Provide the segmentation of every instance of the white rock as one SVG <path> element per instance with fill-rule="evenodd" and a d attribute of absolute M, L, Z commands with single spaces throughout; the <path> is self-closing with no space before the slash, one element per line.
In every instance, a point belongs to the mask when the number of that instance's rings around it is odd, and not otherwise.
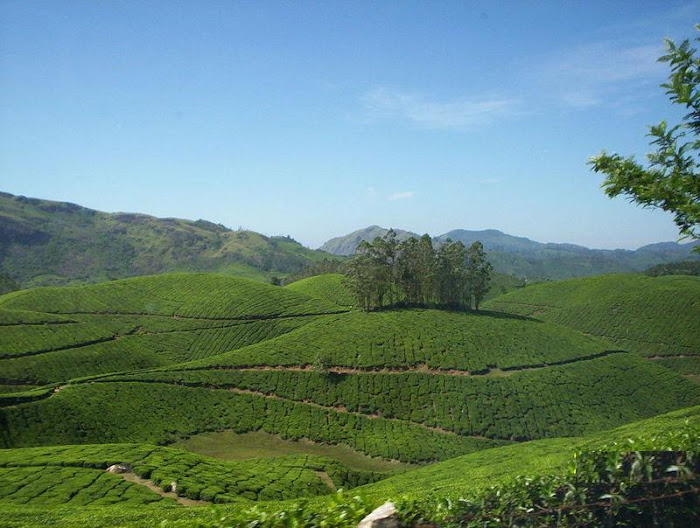
<path fill-rule="evenodd" d="M 108 467 L 106 471 L 112 473 L 120 474 L 130 472 L 132 468 L 128 465 L 124 464 L 115 464 L 113 465 Z"/>
<path fill-rule="evenodd" d="M 368 515 L 358 524 L 357 528 L 399 528 L 399 523 L 397 511 L 394 504 L 391 502 L 387 502 L 373 511 Z"/>

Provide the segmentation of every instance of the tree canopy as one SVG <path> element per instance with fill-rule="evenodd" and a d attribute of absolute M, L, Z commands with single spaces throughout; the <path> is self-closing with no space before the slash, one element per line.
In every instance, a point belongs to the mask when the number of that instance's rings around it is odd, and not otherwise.
<path fill-rule="evenodd" d="M 633 158 L 604 152 L 591 158 L 589 164 L 595 172 L 607 175 L 602 186 L 608 196 L 626 195 L 633 201 L 645 207 L 655 207 L 672 213 L 682 236 L 696 239 L 700 238 L 700 175 L 698 171 L 700 147 L 700 59 L 688 38 L 678 46 L 672 40 L 666 39 L 667 52 L 659 58 L 660 62 L 668 63 L 670 70 L 668 81 L 662 85 L 670 99 L 671 103 L 683 106 L 688 112 L 677 125 L 669 126 L 665 120 L 650 127 L 651 144 L 657 149 L 647 155 L 648 166 L 644 167 Z M 700 31 L 700 24 L 695 28 Z"/>
<path fill-rule="evenodd" d="M 488 261 L 481 242 L 475 242 L 467 249 L 462 242 L 445 241 L 436 250 L 430 236 L 426 234 L 419 238 L 410 238 L 402 242 L 397 241 L 395 230 L 390 230 L 383 238 L 377 237 L 371 242 L 363 241 L 358 247 L 355 255 L 348 265 L 346 273 L 350 280 L 350 287 L 360 307 L 365 311 L 399 304 L 413 306 L 437 306 L 470 310 L 473 305 L 477 309 L 489 289 L 492 267 Z"/>

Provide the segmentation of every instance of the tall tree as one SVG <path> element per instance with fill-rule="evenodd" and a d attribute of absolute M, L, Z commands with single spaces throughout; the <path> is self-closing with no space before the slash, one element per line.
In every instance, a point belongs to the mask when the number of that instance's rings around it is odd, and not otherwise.
<path fill-rule="evenodd" d="M 468 286 L 468 280 L 466 264 L 466 250 L 462 242 L 453 242 L 448 239 L 437 250 L 435 269 L 435 276 L 436 296 L 438 304 L 457 308 L 465 306 L 465 291 Z"/>
<path fill-rule="evenodd" d="M 424 234 L 419 240 L 418 245 L 418 270 L 420 282 L 420 302 L 425 305 L 431 304 L 434 300 L 435 285 L 434 281 L 435 277 L 435 251 L 432 244 L 432 239 L 428 234 Z"/>
<path fill-rule="evenodd" d="M 397 282 L 404 295 L 405 301 L 408 305 L 415 305 L 420 303 L 421 295 L 420 253 L 419 241 L 415 238 L 409 238 L 401 243 L 397 260 Z"/>
<path fill-rule="evenodd" d="M 356 300 L 358 306 L 365 311 L 369 311 L 372 307 L 372 294 L 373 284 L 371 270 L 371 259 L 366 253 L 357 253 L 348 264 L 346 268 L 346 275 L 348 278 L 348 285 Z"/>
<path fill-rule="evenodd" d="M 468 262 L 467 267 L 470 295 L 474 302 L 475 308 L 478 312 L 480 304 L 490 287 L 491 275 L 493 268 L 489 261 L 487 260 L 483 245 L 480 241 L 475 241 L 469 248 L 467 252 Z"/>
<path fill-rule="evenodd" d="M 659 58 L 660 62 L 668 63 L 670 70 L 668 81 L 662 85 L 673 104 L 682 105 L 688 112 L 678 124 L 670 127 L 665 120 L 650 128 L 649 135 L 656 150 L 648 155 L 648 166 L 644 167 L 631 157 L 625 158 L 617 154 L 602 153 L 590 159 L 589 164 L 595 172 L 607 175 L 601 187 L 611 197 L 625 195 L 632 201 L 646 207 L 660 208 L 673 214 L 681 235 L 696 239 L 700 238 L 700 173 L 697 168 L 700 151 L 700 60 L 688 39 L 677 45 L 667 38 L 666 43 L 667 53 Z M 695 28 L 700 31 L 700 24 Z"/>
<path fill-rule="evenodd" d="M 382 238 L 376 237 L 374 243 L 376 253 L 377 265 L 383 268 L 384 279 L 388 281 L 388 285 L 387 292 L 389 305 L 393 305 L 398 294 L 397 287 L 396 266 L 399 250 L 399 243 L 396 232 L 392 229 L 390 229 Z"/>

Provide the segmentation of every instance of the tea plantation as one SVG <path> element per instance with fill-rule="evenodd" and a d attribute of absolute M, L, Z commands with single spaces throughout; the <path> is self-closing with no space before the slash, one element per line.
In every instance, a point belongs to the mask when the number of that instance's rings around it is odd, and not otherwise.
<path fill-rule="evenodd" d="M 288 284 L 286 288 L 296 292 L 305 294 L 311 297 L 325 300 L 341 306 L 353 306 L 356 302 L 352 293 L 347 286 L 345 281 L 347 280 L 344 275 L 335 273 L 314 276 L 299 280 Z"/>
<path fill-rule="evenodd" d="M 700 374 L 695 356 L 700 355 L 700 278 L 691 276 L 671 276 L 651 277 L 633 274 L 618 274 L 538 284 L 509 293 L 485 303 L 486 309 L 527 316 L 580 330 L 590 335 L 605 337 L 617 347 L 657 360 L 681 373 Z"/>
<path fill-rule="evenodd" d="M 42 288 L 16 292 L 0 297 L 0 382 L 5 383 L 50 383 L 83 376 L 165 365 L 224 352 L 282 334 L 307 323 L 315 315 L 343 311 L 337 305 L 272 286 L 226 276 L 199 274 L 172 274 L 121 280 L 97 285 L 57 288 Z"/>
<path fill-rule="evenodd" d="M 220 518 L 202 505 L 233 503 L 227 513 L 242 523 L 270 515 L 261 525 L 285 525 L 278 515 L 340 515 L 350 526 L 360 512 L 389 498 L 458 497 L 521 473 L 540 474 L 562 470 L 576 445 L 698 425 L 700 386 L 691 380 L 697 369 L 698 282 L 695 278 L 615 276 L 530 286 L 489 301 L 488 310 L 477 313 L 427 309 L 397 309 L 366 313 L 353 309 L 340 275 L 313 276 L 282 288 L 219 275 L 168 274 L 89 285 L 19 291 L 0 296 L 0 517 L 6 525 L 133 526 Z M 185 438 L 216 431 L 263 432 L 289 442 L 335 445 L 368 456 L 425 467 L 407 470 L 396 464 L 398 475 L 349 468 L 336 459 L 309 454 L 225 461 L 167 446 Z M 124 475 L 105 471 L 113 463 L 126 467 Z M 333 494 L 339 489 L 352 490 L 351 496 Z M 355 487 L 364 499 L 354 499 Z"/>
<path fill-rule="evenodd" d="M 54 526 L 138 526 L 155 525 L 196 526 L 203 522 L 213 526 L 237 526 L 254 522 L 261 526 L 288 526 L 283 521 L 302 513 L 317 522 L 325 521 L 329 526 L 348 526 L 386 500 L 396 501 L 401 509 L 409 512 L 420 505 L 446 504 L 448 499 L 476 498 L 493 487 L 502 486 L 523 475 L 536 478 L 565 472 L 574 451 L 581 448 L 632 449 L 665 449 L 671 444 L 680 449 L 695 449 L 700 429 L 700 407 L 684 409 L 585 437 L 541 440 L 481 451 L 356 487 L 358 483 L 380 477 L 371 473 L 359 476 L 339 471 L 332 461 L 310 457 L 286 457 L 266 461 L 265 471 L 242 479 L 255 464 L 227 463 L 158 446 L 138 444 L 113 444 L 0 450 L 0 512 L 5 526 L 37 526 L 49 520 Z M 269 482 L 280 495 L 292 487 L 299 493 L 308 492 L 307 497 L 320 492 L 311 502 L 269 501 L 257 502 L 239 497 L 228 507 L 229 490 L 266 489 Z M 160 493 L 103 470 L 112 463 L 131 464 L 131 472 L 150 478 L 151 485 Z M 174 500 L 189 496 L 211 498 L 222 503 L 217 509 L 202 507 L 182 507 Z M 326 495 L 320 485 L 330 486 L 346 482 L 351 490 L 344 495 Z M 178 492 L 170 497 L 162 497 L 174 481 Z M 318 476 L 323 472 L 333 481 Z M 227 523 L 216 524 L 225 518 Z"/>

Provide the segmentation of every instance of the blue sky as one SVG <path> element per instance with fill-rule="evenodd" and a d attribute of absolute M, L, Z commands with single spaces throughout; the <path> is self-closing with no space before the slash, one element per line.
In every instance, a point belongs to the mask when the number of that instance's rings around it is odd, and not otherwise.
<path fill-rule="evenodd" d="M 288 234 L 313 248 L 330 238 L 374 223 L 438 235 L 454 228 L 477 229 L 494 228 L 540 241 L 569 242 L 600 248 L 633 248 L 652 242 L 678 238 L 670 215 L 606 197 L 599 188 L 602 179 L 588 170 L 586 160 L 603 149 L 642 157 L 648 150 L 645 126 L 679 116 L 659 87 L 667 72 L 657 61 L 665 36 L 677 40 L 696 36 L 692 25 L 700 21 L 700 2 L 672 1 L 439 2 L 87 1 L 0 1 L 0 191 L 77 203 L 104 211 L 126 211 L 213 221 L 270 234 Z"/>

